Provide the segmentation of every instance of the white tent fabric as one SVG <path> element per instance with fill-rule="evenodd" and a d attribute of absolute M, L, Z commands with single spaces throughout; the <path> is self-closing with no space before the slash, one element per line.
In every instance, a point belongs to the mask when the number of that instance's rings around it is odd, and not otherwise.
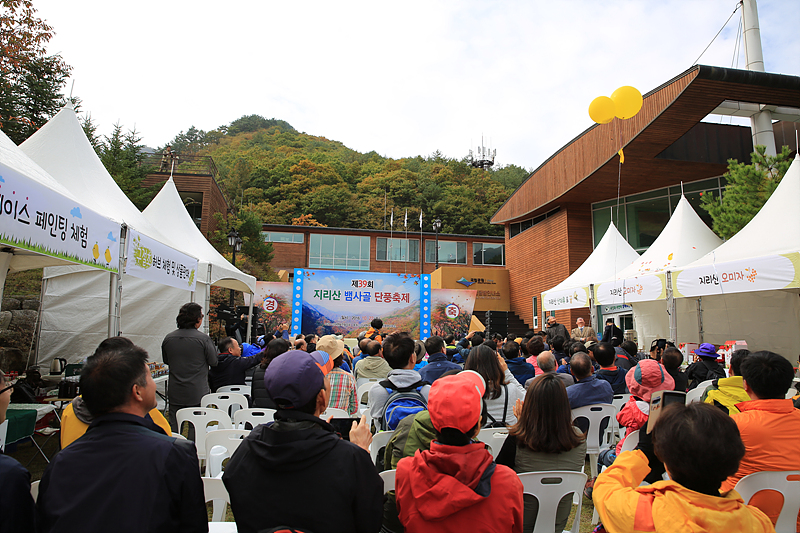
<path fill-rule="evenodd" d="M 542 293 L 542 303 L 544 311 L 585 307 L 589 306 L 589 286 L 599 280 L 615 279 L 618 273 L 622 271 L 638 259 L 639 255 L 622 236 L 612 222 L 594 250 L 581 266 L 563 281 L 551 289 Z"/>
<path fill-rule="evenodd" d="M 81 128 L 74 110 L 68 105 L 19 147 L 46 170 L 64 187 L 86 204 L 112 219 L 121 222 L 147 236 L 165 244 L 169 241 L 130 201 L 106 170 Z M 47 267 L 44 272 L 45 286 L 42 310 L 38 360 L 41 365 L 56 356 L 76 361 L 92 353 L 98 344 L 107 337 L 110 278 L 107 273 L 92 272 L 88 267 Z M 191 300 L 193 295 L 186 291 L 124 275 L 120 328 L 123 334 L 148 351 L 152 360 L 160 360 L 160 343 L 164 336 L 175 328 L 175 317 L 180 306 Z M 177 250 L 189 255 L 194 255 L 187 247 L 181 246 Z M 164 227 L 165 233 L 172 228 Z"/>
<path fill-rule="evenodd" d="M 607 305 L 657 300 L 666 298 L 665 278 L 663 273 L 694 261 L 720 245 L 721 241 L 696 213 L 683 195 L 669 221 L 656 240 L 640 258 L 619 273 L 616 280 L 609 280 L 596 286 L 596 303 Z"/>
<path fill-rule="evenodd" d="M 199 259 L 198 272 L 198 282 L 249 293 L 254 293 L 256 278 L 242 272 L 229 263 L 208 241 L 193 222 L 182 201 L 171 176 L 159 192 L 143 212 L 144 216 L 154 225 L 158 227 L 171 228 L 173 236 L 192 251 L 193 255 Z"/>

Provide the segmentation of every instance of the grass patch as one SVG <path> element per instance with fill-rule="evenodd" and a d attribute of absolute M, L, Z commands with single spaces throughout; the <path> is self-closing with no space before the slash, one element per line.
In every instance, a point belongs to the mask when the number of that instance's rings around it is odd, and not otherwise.
<path fill-rule="evenodd" d="M 23 296 L 32 296 L 38 298 L 40 294 L 43 280 L 43 269 L 33 269 L 24 271 L 11 273 L 7 275 L 3 292 L 4 297 Z"/>

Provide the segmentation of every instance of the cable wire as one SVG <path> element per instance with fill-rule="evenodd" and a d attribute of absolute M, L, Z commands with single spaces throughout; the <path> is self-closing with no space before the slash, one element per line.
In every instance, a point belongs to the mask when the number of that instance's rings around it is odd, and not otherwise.
<path fill-rule="evenodd" d="M 706 47 L 700 55 L 691 65 L 696 65 L 700 59 L 705 53 L 724 29 L 733 16 L 742 4 L 742 1 L 738 2 L 736 7 L 724 24 L 711 41 Z"/>

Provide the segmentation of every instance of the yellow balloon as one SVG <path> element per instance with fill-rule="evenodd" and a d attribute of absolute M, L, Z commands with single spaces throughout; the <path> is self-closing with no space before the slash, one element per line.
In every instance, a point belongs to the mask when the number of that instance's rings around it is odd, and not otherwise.
<path fill-rule="evenodd" d="M 616 116 L 621 119 L 627 119 L 631 118 L 637 114 L 641 108 L 643 103 L 643 98 L 641 94 L 636 88 L 629 86 L 623 86 L 612 92 L 611 99 L 615 106 Z"/>
<path fill-rule="evenodd" d="M 611 98 L 605 96 L 601 96 L 594 99 L 590 104 L 588 111 L 590 116 L 595 123 L 604 124 L 610 122 L 615 117 L 615 105 Z"/>

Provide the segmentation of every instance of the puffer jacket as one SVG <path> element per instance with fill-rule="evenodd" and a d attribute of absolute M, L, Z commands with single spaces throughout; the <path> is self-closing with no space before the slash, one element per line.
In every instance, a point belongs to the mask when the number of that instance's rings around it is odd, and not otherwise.
<path fill-rule="evenodd" d="M 723 492 L 717 497 L 695 492 L 671 480 L 661 481 L 645 486 L 638 486 L 650 471 L 649 463 L 643 452 L 637 450 L 620 454 L 613 464 L 597 478 L 593 491 L 593 500 L 602 522 L 607 531 L 623 531 L 633 533 L 685 533 L 715 531 L 746 531 L 750 533 L 757 533 L 774 531 L 771 521 L 763 512 L 752 506 L 746 505 L 736 491 Z"/>
<path fill-rule="evenodd" d="M 716 380 L 707 388 L 702 397 L 702 401 L 716 406 L 722 409 L 728 414 L 734 414 L 740 412 L 736 406 L 737 403 L 751 401 L 749 395 L 745 392 L 743 384 L 743 378 L 740 376 L 733 376 L 728 378 L 721 378 Z"/>
<path fill-rule="evenodd" d="M 616 447 L 616 453 L 619 454 L 626 437 L 632 432 L 641 429 L 647 423 L 649 414 L 649 403 L 637 399 L 631 396 L 627 403 L 620 410 L 616 417 L 619 424 L 626 428 L 626 435 L 618 443 Z"/>

